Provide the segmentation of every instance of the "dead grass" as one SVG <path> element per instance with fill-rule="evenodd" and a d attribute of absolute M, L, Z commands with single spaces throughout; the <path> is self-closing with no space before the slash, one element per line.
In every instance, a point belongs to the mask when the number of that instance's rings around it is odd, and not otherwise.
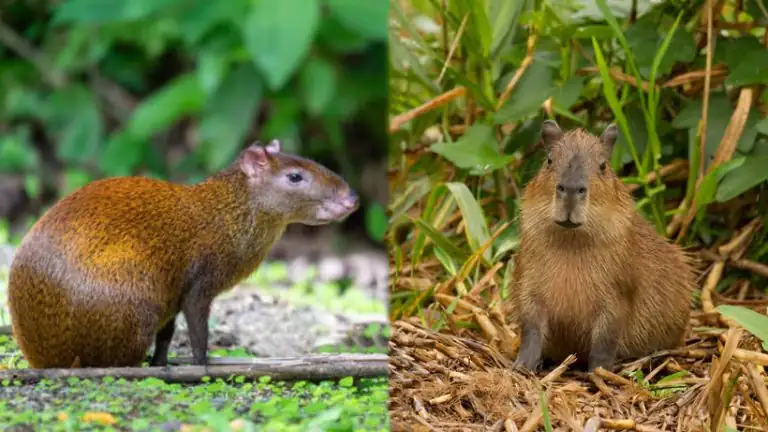
<path fill-rule="evenodd" d="M 740 329 L 691 331 L 685 347 L 621 365 L 616 373 L 600 370 L 592 375 L 569 368 L 572 358 L 555 368 L 535 376 L 511 369 L 511 359 L 482 339 L 435 332 L 421 324 L 416 317 L 394 322 L 390 345 L 390 412 L 393 431 L 452 430 L 531 431 L 544 430 L 542 403 L 544 397 L 553 430 L 595 431 L 600 430 L 673 431 L 718 430 L 712 422 L 722 419 L 722 423 L 736 430 L 768 431 L 768 406 L 760 396 L 767 390 L 766 364 L 758 364 L 735 358 L 735 348 L 750 352 L 758 343 Z M 634 374 L 641 370 L 644 378 L 625 378 Z M 673 374 L 672 379 L 661 379 Z M 692 324 L 699 324 L 694 317 Z"/>

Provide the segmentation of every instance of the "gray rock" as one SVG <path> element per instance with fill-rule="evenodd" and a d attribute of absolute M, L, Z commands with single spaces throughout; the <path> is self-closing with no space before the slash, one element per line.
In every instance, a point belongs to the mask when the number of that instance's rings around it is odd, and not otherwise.
<path fill-rule="evenodd" d="M 0 268 L 5 267 L 10 267 L 15 250 L 14 246 L 8 245 L 0 245 Z"/>

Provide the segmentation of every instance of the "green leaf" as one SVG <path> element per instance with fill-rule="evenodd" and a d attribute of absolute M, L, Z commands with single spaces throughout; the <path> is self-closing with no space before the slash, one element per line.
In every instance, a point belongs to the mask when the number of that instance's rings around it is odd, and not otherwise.
<path fill-rule="evenodd" d="M 742 86 L 759 83 L 766 83 L 768 78 L 764 72 L 768 66 L 768 54 L 759 39 L 752 35 L 748 35 L 737 38 L 718 38 L 713 59 L 717 62 L 725 62 L 730 72 L 726 80 L 726 84 L 730 86 Z"/>
<path fill-rule="evenodd" d="M 492 58 L 496 58 L 505 50 L 510 48 L 511 43 L 520 27 L 518 24 L 521 12 L 526 2 L 518 2 L 506 0 L 491 0 L 486 3 L 487 14 L 491 20 L 491 45 L 490 52 Z"/>
<path fill-rule="evenodd" d="M 750 155 L 743 158 L 743 162 L 739 167 L 728 172 L 718 184 L 715 199 L 718 202 L 726 202 L 746 192 L 756 186 L 768 180 L 768 170 L 765 169 L 768 164 L 768 155 Z"/>
<path fill-rule="evenodd" d="M 411 218 L 412 221 L 416 227 L 423 231 L 432 241 L 436 247 L 438 247 L 442 249 L 451 256 L 463 262 L 468 257 L 468 253 L 463 249 L 458 246 L 443 234 L 435 229 L 435 228 L 425 221 L 419 218 Z"/>
<path fill-rule="evenodd" d="M 623 111 L 622 106 L 616 95 L 616 89 L 607 64 L 597 40 L 593 38 L 592 41 L 593 47 L 603 83 L 602 87 L 603 93 L 609 106 L 620 129 L 622 138 L 626 144 L 626 148 L 629 150 L 636 167 L 640 169 L 642 165 L 640 161 L 639 154 L 637 150 L 637 143 L 635 143 L 630 129 L 628 120 Z M 604 13 L 607 9 L 604 0 L 598 0 L 598 5 Z M 612 29 L 618 26 L 613 17 L 607 18 L 612 25 Z"/>
<path fill-rule="evenodd" d="M 338 53 L 358 52 L 367 46 L 368 41 L 361 35 L 348 28 L 336 18 L 332 16 L 329 16 L 321 20 L 317 33 L 317 44 L 331 52 Z M 394 47 L 398 41 L 390 39 L 389 43 Z"/>
<path fill-rule="evenodd" d="M 389 0 L 368 0 L 364 1 L 356 0 L 327 0 L 327 4 L 332 15 L 341 23 L 358 34 L 370 40 L 386 40 L 388 33 Z"/>
<path fill-rule="evenodd" d="M 631 141 L 635 148 L 638 154 L 643 154 L 647 146 L 648 134 L 644 115 L 641 108 L 638 105 L 635 104 L 625 107 L 625 116 L 631 137 Z M 632 152 L 629 146 L 630 140 L 627 140 L 623 133 L 620 133 L 613 151 L 613 156 L 620 166 L 633 162 Z"/>
<path fill-rule="evenodd" d="M 439 142 L 432 145 L 430 150 L 444 157 L 458 167 L 464 169 L 479 169 L 485 171 L 492 171 L 506 165 L 514 157 L 501 154 L 498 144 L 493 134 L 493 128 L 485 124 L 477 123 L 469 128 L 462 137 L 453 143 Z"/>
<path fill-rule="evenodd" d="M 205 96 L 199 80 L 195 74 L 189 73 L 178 77 L 144 100 L 134 112 L 128 124 L 127 129 L 131 135 L 137 139 L 148 139 L 155 133 L 168 127 L 185 115 L 196 113 L 203 107 Z"/>
<path fill-rule="evenodd" d="M 657 19 L 652 13 L 643 17 L 633 24 L 625 33 L 626 38 L 639 71 L 643 77 L 649 77 L 655 59 L 659 53 L 665 38 L 660 34 Z M 667 74 L 676 62 L 691 62 L 696 55 L 696 48 L 693 36 L 682 28 L 678 28 L 670 38 L 668 49 L 663 53 L 663 57 L 658 60 L 657 77 Z"/>
<path fill-rule="evenodd" d="M 606 25 L 584 25 L 586 26 L 581 26 L 575 29 L 573 36 L 573 38 L 578 39 L 589 39 L 594 38 L 600 40 L 610 39 L 613 35 L 613 31 L 610 26 Z"/>
<path fill-rule="evenodd" d="M 269 88 L 275 90 L 282 88 L 295 72 L 306 55 L 313 40 L 320 20 L 320 7 L 319 0 L 286 0 L 278 2 L 267 0 L 256 0 L 250 15 L 246 20 L 243 31 L 246 47 L 254 63 L 264 74 Z"/>
<path fill-rule="evenodd" d="M 704 160 L 708 162 L 715 153 L 723 136 L 733 111 L 730 101 L 724 93 L 721 92 L 711 95 L 707 122 Z M 676 128 L 688 128 L 690 135 L 695 136 L 697 132 L 699 119 L 702 119 L 702 99 L 696 99 L 687 104 L 672 122 L 672 126 Z"/>
<path fill-rule="evenodd" d="M 95 104 L 90 106 L 83 107 L 75 114 L 70 122 L 64 130 L 60 138 L 59 144 L 56 149 L 57 154 L 63 162 L 70 163 L 83 163 L 93 157 L 102 143 L 103 125 L 102 119 L 99 111 Z"/>
<path fill-rule="evenodd" d="M 572 76 L 561 85 L 554 90 L 553 95 L 553 103 L 562 109 L 567 110 L 577 102 L 584 87 L 584 78 L 576 76 Z"/>
<path fill-rule="evenodd" d="M 178 13 L 177 17 L 180 33 L 188 43 L 192 44 L 197 42 L 218 24 L 224 21 L 231 20 L 236 21 L 246 15 L 250 7 L 249 0 L 208 1 L 210 0 L 185 0 L 185 6 Z"/>
<path fill-rule="evenodd" d="M 208 96 L 216 91 L 227 72 L 228 64 L 228 59 L 220 51 L 212 50 L 209 52 L 202 52 L 198 57 L 197 75 L 200 82 L 201 87 Z"/>
<path fill-rule="evenodd" d="M 459 22 L 468 16 L 468 21 L 465 29 L 465 33 L 460 42 L 467 50 L 469 54 L 477 56 L 481 58 L 485 58 L 489 56 L 492 40 L 492 30 L 488 15 L 486 13 L 483 1 L 471 0 L 454 0 L 448 3 L 448 8 L 455 16 Z"/>
<path fill-rule="evenodd" d="M 201 124 L 201 133 L 206 151 L 205 160 L 209 171 L 216 171 L 220 169 L 232 159 L 237 152 L 254 119 L 255 113 L 262 99 L 263 88 L 259 77 L 253 66 L 249 62 L 236 67 L 229 72 L 219 88 L 207 104 Z"/>
<path fill-rule="evenodd" d="M 476 251 L 489 240 L 490 236 L 489 230 L 481 207 L 465 183 L 452 182 L 444 184 L 453 195 L 461 211 L 466 228 L 465 231 L 467 239 L 472 251 Z M 483 255 L 485 259 L 490 262 L 491 258 L 491 248 L 486 248 Z"/>
<path fill-rule="evenodd" d="M 768 135 L 768 117 L 761 120 L 757 123 L 756 123 L 755 127 L 758 132 L 765 135 Z"/>
<path fill-rule="evenodd" d="M 11 133 L 6 133 L 0 136 L 0 172 L 7 171 L 24 171 L 34 168 L 38 163 L 38 159 L 37 154 L 29 141 L 29 135 L 28 130 L 20 128 Z"/>
<path fill-rule="evenodd" d="M 721 305 L 716 308 L 721 314 L 738 322 L 744 328 L 762 341 L 762 346 L 764 351 L 768 352 L 768 316 L 763 315 L 745 307 L 730 305 Z"/>
<path fill-rule="evenodd" d="M 365 216 L 366 224 L 365 222 L 366 228 L 370 236 L 376 241 L 383 242 L 388 226 L 388 219 L 384 207 L 377 203 L 372 203 L 366 210 Z"/>
<path fill-rule="evenodd" d="M 65 196 L 84 186 L 93 180 L 91 175 L 87 171 L 79 169 L 70 169 L 64 172 L 64 183 L 60 193 L 61 196 Z"/>
<path fill-rule="evenodd" d="M 758 84 L 768 84 L 768 73 L 765 72 L 768 70 L 768 51 L 763 50 L 762 52 L 756 53 L 746 61 L 742 61 L 735 67 L 731 70 L 726 81 L 726 85 L 730 86 L 739 87 Z"/>
<path fill-rule="evenodd" d="M 125 1 L 103 0 L 66 0 L 57 7 L 53 20 L 53 24 L 66 23 L 101 24 L 116 22 L 138 20 L 149 16 L 161 10 L 178 4 L 181 0 L 135 0 Z"/>
<path fill-rule="evenodd" d="M 336 93 L 337 76 L 336 71 L 331 63 L 319 58 L 312 58 L 305 64 L 300 76 L 300 83 L 308 112 L 314 115 L 319 115 L 324 111 L 333 98 Z"/>
<path fill-rule="evenodd" d="M 496 124 L 517 122 L 522 120 L 531 115 L 538 113 L 543 103 L 554 93 L 555 89 L 553 81 L 553 70 L 544 63 L 534 61 L 525 72 L 513 90 L 508 99 L 499 111 L 495 114 L 494 119 Z"/>
<path fill-rule="evenodd" d="M 107 142 L 99 160 L 99 167 L 103 172 L 109 176 L 123 176 L 130 175 L 132 171 L 140 162 L 144 153 L 146 143 L 136 139 L 127 132 L 123 132 L 112 136 Z"/>
<path fill-rule="evenodd" d="M 718 189 L 718 185 L 725 175 L 740 167 L 744 161 L 744 157 L 740 157 L 728 161 L 718 166 L 712 171 L 705 176 L 697 192 L 696 198 L 696 202 L 699 209 L 711 203 L 716 198 L 716 194 Z"/>
<path fill-rule="evenodd" d="M 91 159 L 99 149 L 102 141 L 104 125 L 99 108 L 93 94 L 88 88 L 78 85 L 74 85 L 63 89 L 55 91 L 47 100 L 40 111 L 45 120 L 47 130 L 56 136 L 58 143 L 56 147 L 56 155 L 64 162 L 68 164 L 82 164 Z"/>

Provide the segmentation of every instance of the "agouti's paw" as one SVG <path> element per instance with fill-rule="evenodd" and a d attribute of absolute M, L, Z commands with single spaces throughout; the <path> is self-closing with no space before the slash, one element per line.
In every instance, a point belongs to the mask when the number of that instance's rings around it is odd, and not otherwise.
<path fill-rule="evenodd" d="M 513 364 L 513 369 L 520 370 L 526 370 L 532 373 L 536 373 L 540 370 L 541 364 L 539 360 L 531 358 L 523 358 L 519 356 Z"/>

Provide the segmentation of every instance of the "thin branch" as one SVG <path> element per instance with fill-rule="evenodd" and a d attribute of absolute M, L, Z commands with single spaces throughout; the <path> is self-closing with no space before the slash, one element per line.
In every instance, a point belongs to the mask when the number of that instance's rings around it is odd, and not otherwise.
<path fill-rule="evenodd" d="M 41 75 L 44 81 L 50 86 L 58 89 L 67 85 L 67 78 L 62 74 L 39 52 L 22 37 L 17 34 L 14 30 L 3 22 L 0 17 L 0 43 L 11 49 L 22 58 L 32 63 Z"/>
<path fill-rule="evenodd" d="M 69 85 L 69 78 L 56 68 L 54 64 L 48 60 L 44 54 L 39 51 L 0 19 L 0 43 L 6 46 L 23 59 L 33 64 L 46 84 L 56 89 L 60 89 Z M 136 98 L 115 83 L 101 76 L 97 71 L 92 71 L 92 84 L 94 91 L 106 101 L 113 116 L 121 121 L 126 121 L 137 104 Z"/>
<path fill-rule="evenodd" d="M 108 376 L 129 379 L 142 379 L 152 377 L 158 378 L 168 382 L 187 383 L 199 382 L 205 377 L 225 379 L 233 375 L 253 379 L 266 376 L 278 381 L 295 381 L 302 380 L 311 381 L 334 380 L 346 377 L 367 378 L 388 376 L 388 356 L 384 354 L 321 354 L 302 357 L 288 358 L 254 358 L 245 364 L 229 365 L 151 367 L 54 369 L 21 369 L 0 371 L 0 380 L 19 380 L 25 383 L 37 382 L 43 379 L 57 379 L 73 377 L 84 379 L 100 379 Z"/>

